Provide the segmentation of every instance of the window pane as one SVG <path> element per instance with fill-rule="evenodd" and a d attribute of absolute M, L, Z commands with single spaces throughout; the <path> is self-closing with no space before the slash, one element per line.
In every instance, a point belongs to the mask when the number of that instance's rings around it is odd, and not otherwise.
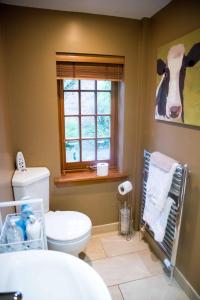
<path fill-rule="evenodd" d="M 95 88 L 95 80 L 81 80 L 81 90 L 94 90 Z"/>
<path fill-rule="evenodd" d="M 79 138 L 79 121 L 78 117 L 65 117 L 65 138 L 68 139 L 72 139 L 70 138 L 74 139 Z"/>
<path fill-rule="evenodd" d="M 91 138 L 95 137 L 95 118 L 93 117 L 81 117 L 81 126 L 82 134 L 82 138 Z"/>
<path fill-rule="evenodd" d="M 81 92 L 81 114 L 94 114 L 95 112 L 95 96 L 94 92 Z"/>
<path fill-rule="evenodd" d="M 111 93 L 109 92 L 98 92 L 97 95 L 97 113 L 100 114 L 110 114 L 111 112 Z"/>
<path fill-rule="evenodd" d="M 111 81 L 105 80 L 98 80 L 97 83 L 97 90 L 111 90 Z"/>
<path fill-rule="evenodd" d="M 91 161 L 95 160 L 95 141 L 93 140 L 82 140 L 82 161 Z"/>
<path fill-rule="evenodd" d="M 79 141 L 68 141 L 65 143 L 66 151 L 66 162 L 79 162 L 80 160 L 80 148 Z"/>
<path fill-rule="evenodd" d="M 98 116 L 97 119 L 97 137 L 99 138 L 106 137 L 110 137 L 110 116 Z"/>
<path fill-rule="evenodd" d="M 73 79 L 69 80 L 64 80 L 64 90 L 78 90 L 78 80 L 74 80 Z"/>
<path fill-rule="evenodd" d="M 97 160 L 109 160 L 110 158 L 110 139 L 101 139 L 97 140 Z"/>
<path fill-rule="evenodd" d="M 79 105 L 78 96 L 78 92 L 65 92 L 64 95 L 64 111 L 65 115 L 75 115 L 79 114 Z"/>

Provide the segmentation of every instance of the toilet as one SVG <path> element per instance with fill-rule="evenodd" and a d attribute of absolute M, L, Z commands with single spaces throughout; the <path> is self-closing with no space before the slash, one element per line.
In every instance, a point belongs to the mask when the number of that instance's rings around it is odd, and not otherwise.
<path fill-rule="evenodd" d="M 43 200 L 45 216 L 45 223 L 46 233 L 47 237 L 48 249 L 68 253 L 76 256 L 85 249 L 88 242 L 91 236 L 92 224 L 90 218 L 86 215 L 80 212 L 74 211 L 49 211 L 49 179 L 50 173 L 48 169 L 43 167 L 36 167 L 32 168 L 28 168 L 24 171 L 20 171 L 16 170 L 14 174 L 12 179 L 12 183 L 14 194 L 15 201 L 16 200 L 39 198 L 42 198 Z"/>

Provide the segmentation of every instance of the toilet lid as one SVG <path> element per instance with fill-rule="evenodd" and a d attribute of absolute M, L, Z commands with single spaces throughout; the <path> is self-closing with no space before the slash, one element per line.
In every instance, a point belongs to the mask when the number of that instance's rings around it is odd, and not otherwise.
<path fill-rule="evenodd" d="M 90 218 L 84 214 L 79 212 L 71 211 L 59 211 L 53 212 L 51 211 L 45 214 L 45 224 L 47 237 L 53 240 L 62 241 L 67 241 L 76 239 L 81 237 L 91 230 L 92 224 Z"/>

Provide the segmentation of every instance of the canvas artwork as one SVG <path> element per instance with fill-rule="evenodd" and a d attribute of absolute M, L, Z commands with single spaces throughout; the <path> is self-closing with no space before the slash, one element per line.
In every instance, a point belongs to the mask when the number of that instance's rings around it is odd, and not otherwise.
<path fill-rule="evenodd" d="M 159 48 L 157 56 L 157 84 L 156 97 L 155 118 L 158 120 L 162 120 L 196 126 L 200 126 L 200 28 L 178 39 Z"/>

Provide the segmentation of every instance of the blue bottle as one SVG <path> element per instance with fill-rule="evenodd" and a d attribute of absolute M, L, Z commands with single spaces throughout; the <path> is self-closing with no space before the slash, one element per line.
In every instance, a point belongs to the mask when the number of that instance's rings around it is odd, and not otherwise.
<path fill-rule="evenodd" d="M 21 228 L 23 232 L 23 236 L 24 240 L 27 240 L 26 227 L 27 220 L 29 219 L 30 215 L 34 215 L 33 210 L 31 206 L 27 204 L 23 204 L 22 206 L 21 204 L 21 211 L 20 218 L 16 223 L 17 226 L 21 227 Z"/>

